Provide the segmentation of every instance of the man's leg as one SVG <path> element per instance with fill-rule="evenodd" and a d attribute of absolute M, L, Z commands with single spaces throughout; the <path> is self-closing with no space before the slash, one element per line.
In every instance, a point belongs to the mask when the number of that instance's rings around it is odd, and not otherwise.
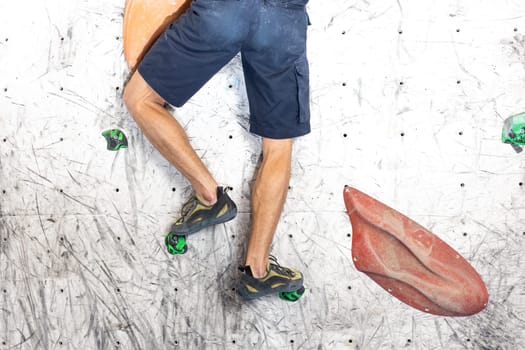
<path fill-rule="evenodd" d="M 250 267 L 255 278 L 260 278 L 266 276 L 266 271 L 270 248 L 284 205 L 288 190 L 290 176 L 293 139 L 273 139 L 263 138 L 262 144 L 263 154 L 263 161 L 257 176 L 252 193 L 252 224 L 246 259 L 246 265 Z"/>
<path fill-rule="evenodd" d="M 147 83 L 137 70 L 127 85 L 124 92 L 124 100 L 128 109 L 143 132 L 156 149 L 189 180 L 195 191 L 198 198 L 204 203 L 210 205 L 216 202 L 217 183 L 190 144 L 184 130 L 176 120 L 164 107 L 165 102 Z"/>

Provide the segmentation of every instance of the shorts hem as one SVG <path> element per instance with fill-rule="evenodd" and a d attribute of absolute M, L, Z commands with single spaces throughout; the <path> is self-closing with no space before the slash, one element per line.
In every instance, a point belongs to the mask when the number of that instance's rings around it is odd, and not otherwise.
<path fill-rule="evenodd" d="M 255 126 L 250 126 L 250 133 L 254 134 L 261 137 L 273 139 L 284 139 L 297 138 L 309 134 L 311 131 L 310 125 L 303 127 L 293 131 L 288 130 L 284 131 L 280 131 L 270 130 L 262 128 L 258 128 Z"/>

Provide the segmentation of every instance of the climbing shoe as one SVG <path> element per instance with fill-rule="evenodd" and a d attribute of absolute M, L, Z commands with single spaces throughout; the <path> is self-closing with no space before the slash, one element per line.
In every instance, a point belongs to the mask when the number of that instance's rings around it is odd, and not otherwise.
<path fill-rule="evenodd" d="M 227 194 L 227 189 L 218 186 L 217 191 L 217 202 L 213 205 L 209 206 L 204 204 L 194 195 L 183 205 L 180 218 L 172 225 L 170 232 L 171 234 L 181 236 L 190 235 L 210 226 L 226 222 L 231 220 L 237 215 L 237 209 L 235 204 Z"/>
<path fill-rule="evenodd" d="M 239 269 L 242 272 L 240 282 L 237 291 L 245 300 L 253 299 L 274 293 L 278 293 L 280 298 L 289 301 L 296 301 L 301 297 L 305 290 L 303 284 L 303 277 L 301 272 L 280 265 L 274 256 L 270 256 L 268 264 L 266 269 L 267 273 L 265 277 L 258 279 L 253 276 L 250 266 L 240 266 Z"/>

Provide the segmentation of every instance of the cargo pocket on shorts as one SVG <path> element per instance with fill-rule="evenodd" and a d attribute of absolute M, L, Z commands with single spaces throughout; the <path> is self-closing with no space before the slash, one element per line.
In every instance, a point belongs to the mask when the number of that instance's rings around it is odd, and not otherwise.
<path fill-rule="evenodd" d="M 299 114 L 298 119 L 299 123 L 308 123 L 310 120 L 310 111 L 309 76 L 309 69 L 308 62 L 306 58 L 302 58 L 295 62 L 295 69 L 297 85 L 298 100 Z"/>

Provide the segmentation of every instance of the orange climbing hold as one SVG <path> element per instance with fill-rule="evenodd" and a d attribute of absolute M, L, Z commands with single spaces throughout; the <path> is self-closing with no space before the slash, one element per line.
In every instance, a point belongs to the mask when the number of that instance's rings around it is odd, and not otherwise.
<path fill-rule="evenodd" d="M 344 190 L 344 200 L 351 221 L 353 233 L 352 244 L 352 256 L 356 268 L 367 275 L 391 294 L 412 307 L 431 314 L 447 316 L 468 316 L 482 311 L 488 303 L 488 293 L 485 285 L 478 273 L 461 255 L 434 234 L 404 215 L 369 196 L 347 185 Z"/>
<path fill-rule="evenodd" d="M 191 0 L 126 0 L 123 29 L 124 53 L 127 63 L 131 70 L 134 70 L 140 62 L 142 58 L 159 36 L 165 29 L 167 25 L 177 19 L 191 5 Z"/>

